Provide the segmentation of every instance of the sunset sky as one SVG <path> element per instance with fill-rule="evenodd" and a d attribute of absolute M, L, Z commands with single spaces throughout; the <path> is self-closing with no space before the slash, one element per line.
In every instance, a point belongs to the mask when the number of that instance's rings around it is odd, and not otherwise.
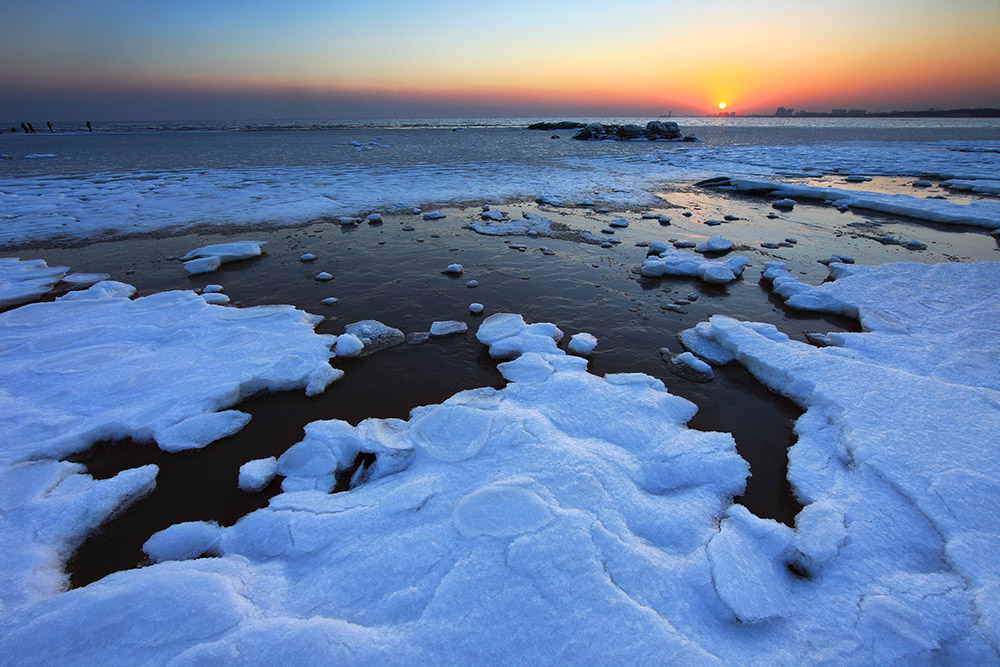
<path fill-rule="evenodd" d="M 828 1 L 642 0 L 551 2 L 544 1 L 372 0 L 364 2 L 189 0 L 158 2 L 100 0 L 67 3 L 48 0 L 0 2 L 1 119 L 79 120 L 401 117 L 411 116 L 624 115 L 711 113 L 724 101 L 736 113 L 773 113 L 777 105 L 823 111 L 837 106 L 878 110 L 1000 106 L 1000 0 L 850 0 Z"/>

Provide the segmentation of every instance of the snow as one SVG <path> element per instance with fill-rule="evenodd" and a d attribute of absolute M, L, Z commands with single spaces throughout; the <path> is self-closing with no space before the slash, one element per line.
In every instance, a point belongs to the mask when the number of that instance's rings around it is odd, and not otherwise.
<path fill-rule="evenodd" d="M 277 461 L 276 457 L 267 457 L 267 458 L 252 460 L 242 465 L 239 470 L 238 483 L 240 490 L 247 492 L 256 492 L 265 488 L 273 479 L 277 473 Z"/>
<path fill-rule="evenodd" d="M 569 351 L 575 354 L 583 356 L 589 355 L 596 347 L 598 342 L 597 338 L 591 334 L 583 332 L 572 335 L 568 347 Z"/>
<path fill-rule="evenodd" d="M 727 283 L 736 280 L 750 262 L 745 257 L 735 256 L 719 261 L 709 260 L 705 258 L 678 250 L 669 249 L 659 254 L 647 257 L 641 268 L 641 274 L 646 277 L 681 276 L 696 277 L 707 283 Z"/>
<path fill-rule="evenodd" d="M 432 323 L 429 331 L 431 336 L 439 337 L 463 333 L 468 329 L 466 322 L 449 320 L 447 321 L 436 321 Z"/>
<path fill-rule="evenodd" d="M 49 267 L 44 260 L 22 260 L 18 258 L 0 258 L 0 308 L 7 308 L 33 301 L 52 290 L 53 286 L 69 271 L 68 267 Z"/>

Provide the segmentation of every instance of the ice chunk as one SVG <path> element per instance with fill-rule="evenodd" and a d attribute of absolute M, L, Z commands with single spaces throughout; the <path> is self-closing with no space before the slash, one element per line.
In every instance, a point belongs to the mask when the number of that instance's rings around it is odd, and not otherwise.
<path fill-rule="evenodd" d="M 337 337 L 333 350 L 336 355 L 340 357 L 354 357 L 359 355 L 364 347 L 364 343 L 356 334 L 346 333 Z"/>
<path fill-rule="evenodd" d="M 325 282 L 333 279 L 333 275 L 327 272 L 321 272 L 315 275 L 315 280 Z"/>
<path fill-rule="evenodd" d="M 230 303 L 230 299 L 227 295 L 220 293 L 203 293 L 202 297 L 207 303 L 215 305 L 222 305 Z"/>
<path fill-rule="evenodd" d="M 186 272 L 190 275 L 196 275 L 215 272 L 219 269 L 222 263 L 221 258 L 214 256 L 209 256 L 184 262 L 183 266 Z"/>
<path fill-rule="evenodd" d="M 311 253 L 306 253 L 301 255 L 299 259 L 303 262 L 310 262 L 314 261 L 318 259 L 318 255 Z"/>
<path fill-rule="evenodd" d="M 706 382 L 714 379 L 714 372 L 708 364 L 694 356 L 691 352 L 685 352 L 668 358 L 668 365 L 671 371 L 684 378 L 700 382 Z"/>
<path fill-rule="evenodd" d="M 56 299 L 58 301 L 75 301 L 99 299 L 131 298 L 135 294 L 136 290 L 132 285 L 115 281 L 101 281 L 85 290 L 70 292 Z"/>
<path fill-rule="evenodd" d="M 438 337 L 464 333 L 468 328 L 465 322 L 451 320 L 449 321 L 436 321 L 431 324 L 430 331 L 430 335 Z"/>
<path fill-rule="evenodd" d="M 62 277 L 62 282 L 78 287 L 89 287 L 99 282 L 108 280 L 111 275 L 103 273 L 73 273 Z"/>
<path fill-rule="evenodd" d="M 641 274 L 646 277 L 679 276 L 688 276 L 697 277 L 706 282 L 715 283 L 726 283 L 737 279 L 742 273 L 749 261 L 741 256 L 734 256 L 722 261 L 714 261 L 678 250 L 669 249 L 657 256 L 648 256 L 641 267 Z"/>
<path fill-rule="evenodd" d="M 218 259 L 220 263 L 226 263 L 258 257 L 262 254 L 262 246 L 267 243 L 263 241 L 240 241 L 204 246 L 191 251 L 180 257 L 181 261 L 186 263 L 191 260 L 214 257 Z"/>
<path fill-rule="evenodd" d="M 580 355 L 588 355 L 596 348 L 598 341 L 596 337 L 588 333 L 582 332 L 573 335 L 569 341 L 568 348 L 572 353 Z"/>
<path fill-rule="evenodd" d="M 720 252 L 724 252 L 732 249 L 734 246 L 733 242 L 727 239 L 720 237 L 710 237 L 710 238 L 698 245 L 695 249 L 695 251 L 701 253 Z"/>
<path fill-rule="evenodd" d="M 172 452 L 202 448 L 217 440 L 235 433 L 242 429 L 252 418 L 249 414 L 235 410 L 228 410 L 220 412 L 203 414 L 191 417 L 179 423 L 156 431 L 155 436 L 158 445 L 163 451 Z"/>
<path fill-rule="evenodd" d="M 454 263 L 447 266 L 442 272 L 442 273 L 454 275 L 461 275 L 463 272 L 463 268 L 461 264 Z"/>
<path fill-rule="evenodd" d="M 476 337 L 482 344 L 489 345 L 504 338 L 518 334 L 524 330 L 527 326 L 523 318 L 519 314 L 499 313 L 492 315 L 482 322 L 477 331 Z"/>
<path fill-rule="evenodd" d="M 492 221 L 473 221 L 468 227 L 479 234 L 497 236 L 527 235 L 532 236 L 552 236 L 552 220 L 524 211 L 520 220 L 504 220 L 500 222 Z"/>
<path fill-rule="evenodd" d="M 240 490 L 251 493 L 261 491 L 273 480 L 277 473 L 277 460 L 274 456 L 250 461 L 242 465 L 239 470 L 238 483 Z"/>
<path fill-rule="evenodd" d="M 781 210 L 790 210 L 794 207 L 797 202 L 793 199 L 789 198 L 784 198 L 772 202 L 772 207 Z"/>
<path fill-rule="evenodd" d="M 475 314 L 481 314 L 484 310 L 484 305 L 478 302 L 474 302 L 469 305 L 468 309 L 469 309 L 470 313 Z"/>
<path fill-rule="evenodd" d="M 376 320 L 364 320 L 347 325 L 344 332 L 357 336 L 364 345 L 364 354 L 367 355 L 402 344 L 405 340 L 405 335 L 401 330 L 384 324 Z"/>
<path fill-rule="evenodd" d="M 425 220 L 433 220 L 442 219 L 447 216 L 439 211 L 434 211 L 432 212 L 424 213 L 422 217 Z"/>
<path fill-rule="evenodd" d="M 204 296 L 204 294 L 215 293 L 220 293 L 225 291 L 222 285 L 214 284 L 209 284 L 202 288 L 201 292 Z"/>
<path fill-rule="evenodd" d="M 217 555 L 220 537 L 220 526 L 214 522 L 192 521 L 173 525 L 152 535 L 143 545 L 142 549 L 154 563 L 169 561 L 193 559 L 203 555 Z"/>

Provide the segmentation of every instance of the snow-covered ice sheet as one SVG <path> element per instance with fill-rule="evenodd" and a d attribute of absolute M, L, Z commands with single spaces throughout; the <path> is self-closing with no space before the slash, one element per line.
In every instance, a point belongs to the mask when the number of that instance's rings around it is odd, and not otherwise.
<path fill-rule="evenodd" d="M 581 201 L 611 206 L 651 206 L 663 203 L 655 194 L 664 182 L 693 181 L 722 174 L 760 178 L 829 173 L 934 176 L 953 179 L 1000 180 L 999 142 L 846 142 L 783 146 L 703 146 L 690 143 L 651 147 L 649 151 L 627 156 L 568 157 L 539 164 L 470 162 L 457 169 L 453 166 L 307 167 L 282 167 L 184 170 L 86 175 L 71 177 L 44 176 L 0 179 L 0 244 L 18 244 L 45 239 L 81 238 L 207 225 L 291 224 L 378 210 L 402 210 L 397 201 L 432 201 L 441 206 L 475 200 L 508 201 L 530 199 L 545 191 L 544 201 L 572 206 Z"/>
<path fill-rule="evenodd" d="M 660 381 L 642 374 L 591 376 L 583 358 L 567 356 L 554 344 L 563 334 L 556 326 L 502 313 L 484 320 L 476 336 L 501 358 L 506 388 L 463 391 L 441 404 L 416 408 L 408 420 L 322 421 L 307 425 L 305 437 L 276 461 L 284 492 L 228 529 L 209 524 L 182 524 L 159 533 L 146 545 L 157 565 L 118 573 L 81 589 L 34 600 L 0 620 L 2 643 L 17 648 L 12 663 L 75 661 L 188 664 L 301 662 L 578 663 L 790 664 L 996 663 L 997 639 L 1000 464 L 992 446 L 1000 426 L 1000 393 L 986 380 L 968 383 L 966 364 L 997 369 L 999 293 L 983 289 L 1000 279 L 1000 263 L 958 265 L 832 266 L 838 280 L 818 288 L 858 311 L 867 332 L 829 335 L 836 345 L 820 349 L 790 340 L 773 327 L 718 316 L 698 327 L 698 336 L 807 409 L 795 425 L 800 439 L 790 450 L 789 476 L 805 505 L 793 528 L 755 517 L 730 499 L 742 491 L 748 470 L 729 435 L 688 430 L 696 406 L 667 392 Z M 330 494 L 336 471 L 348 468 L 361 451 L 376 454 L 375 463 L 357 472 L 347 493 Z"/>
<path fill-rule="evenodd" d="M 890 194 L 786 183 L 759 179 L 731 178 L 723 187 L 748 192 L 765 193 L 772 196 L 827 201 L 836 206 L 847 206 L 851 208 L 876 211 L 944 224 L 968 225 L 993 229 L 1000 228 L 1000 201 L 974 201 L 964 204 L 938 199 L 931 199 L 901 194 Z"/>
<path fill-rule="evenodd" d="M 100 282 L 87 290 L 72 293 L 54 302 L 29 304 L 0 314 L 0 477 L 0 609 L 58 591 L 64 584 L 62 561 L 89 530 L 155 485 L 156 466 L 126 471 L 110 480 L 92 481 L 81 465 L 54 460 L 108 439 L 154 440 L 167 451 L 202 447 L 243 427 L 250 416 L 228 408 L 256 391 L 304 388 L 308 394 L 320 393 L 339 373 L 328 364 L 333 337 L 317 335 L 313 330 L 320 318 L 285 305 L 241 309 L 210 305 L 193 292 L 163 292 L 131 301 L 132 287 L 121 283 Z"/>

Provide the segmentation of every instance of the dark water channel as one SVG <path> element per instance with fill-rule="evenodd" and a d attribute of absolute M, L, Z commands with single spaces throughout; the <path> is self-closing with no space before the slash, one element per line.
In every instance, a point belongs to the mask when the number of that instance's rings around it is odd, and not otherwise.
<path fill-rule="evenodd" d="M 313 420 L 337 418 L 356 423 L 367 417 L 406 417 L 412 407 L 440 402 L 460 390 L 484 386 L 502 387 L 503 379 L 473 334 L 481 318 L 469 315 L 467 305 L 474 300 L 486 304 L 485 316 L 498 312 L 520 312 L 526 320 L 555 322 L 568 336 L 580 331 L 592 332 L 600 341 L 589 366 L 592 373 L 643 372 L 662 379 L 670 391 L 700 406 L 691 428 L 731 433 L 753 473 L 741 502 L 759 516 L 791 524 L 800 507 L 787 483 L 787 449 L 795 440 L 791 423 L 803 412 L 791 402 L 767 390 L 737 363 L 721 367 L 712 383 L 698 384 L 670 374 L 658 351 L 663 347 L 682 352 L 674 334 L 718 314 L 771 323 L 799 341 L 810 331 L 857 330 L 857 323 L 837 317 L 809 317 L 789 311 L 758 281 L 761 264 L 771 258 L 749 247 L 741 250 L 753 263 L 742 280 L 727 286 L 707 285 L 692 279 L 642 280 L 634 271 L 646 254 L 635 242 L 726 235 L 726 229 L 700 227 L 700 218 L 716 213 L 699 211 L 690 222 L 666 228 L 630 212 L 542 211 L 547 216 L 579 229 L 599 230 L 612 217 L 628 217 L 632 226 L 617 233 L 623 242 L 612 250 L 562 239 L 483 237 L 463 228 L 475 211 L 448 210 L 448 218 L 432 222 L 409 216 L 386 216 L 385 224 L 344 229 L 333 223 L 241 233 L 236 237 L 213 233 L 113 241 L 76 248 L 37 249 L 29 255 L 89 272 L 102 271 L 137 286 L 141 295 L 168 289 L 193 289 L 219 282 L 236 305 L 288 303 L 329 318 L 317 328 L 322 333 L 342 333 L 344 325 L 362 319 L 376 319 L 409 332 L 426 330 L 433 320 L 456 319 L 469 323 L 468 334 L 383 351 L 364 359 L 340 362 L 347 375 L 317 398 L 293 392 L 257 396 L 236 407 L 254 415 L 245 431 L 197 451 L 166 455 L 151 444 L 103 443 L 78 457 L 95 477 L 110 477 L 122 470 L 154 462 L 160 468 L 155 491 L 111 520 L 82 543 L 67 565 L 73 587 L 143 563 L 142 544 L 154 533 L 180 521 L 212 520 L 228 526 L 278 493 L 280 482 L 250 495 L 237 489 L 237 469 L 248 460 L 279 455 L 302 438 L 302 427 Z M 204 244 L 250 238 L 269 241 L 263 258 L 231 264 L 208 276 L 187 277 L 178 262 L 166 259 Z M 800 251 L 803 266 L 835 251 L 836 237 L 825 248 L 816 240 Z M 721 200 L 718 206 L 752 219 L 759 201 Z M 662 307 L 693 292 L 699 297 L 679 313 Z M 453 261 L 466 267 L 460 279 L 440 274 Z M 498 206 L 517 218 L 522 210 L 539 212 L 533 205 Z M 326 284 L 312 280 L 317 271 L 328 271 L 336 277 Z M 320 255 L 316 262 L 304 265 L 298 258 L 304 251 Z M 319 304 L 327 295 L 341 298 L 334 307 Z M 529 246 L 524 252 L 509 248 L 512 242 Z M 474 290 L 465 286 L 470 278 L 480 283 Z M 542 245 L 555 251 L 554 256 L 540 253 Z"/>

